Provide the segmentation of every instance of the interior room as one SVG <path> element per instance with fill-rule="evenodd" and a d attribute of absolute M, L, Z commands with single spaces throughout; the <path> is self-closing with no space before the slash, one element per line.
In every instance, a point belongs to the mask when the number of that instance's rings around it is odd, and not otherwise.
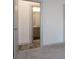
<path fill-rule="evenodd" d="M 33 27 L 32 32 L 33 30 L 33 42 L 32 40 L 33 45 L 30 47 L 35 48 L 40 47 L 40 3 L 39 6 L 33 6 L 33 18 L 32 23 Z"/>
<path fill-rule="evenodd" d="M 65 41 L 65 17 L 64 13 L 65 15 L 65 1 L 63 0 L 17 0 L 15 5 L 14 8 L 15 20 L 14 18 L 15 22 L 14 21 L 15 26 L 14 24 L 16 30 L 14 30 L 15 34 L 14 39 L 15 44 L 14 55 L 15 59 L 65 59 L 65 43 L 64 45 Z"/>

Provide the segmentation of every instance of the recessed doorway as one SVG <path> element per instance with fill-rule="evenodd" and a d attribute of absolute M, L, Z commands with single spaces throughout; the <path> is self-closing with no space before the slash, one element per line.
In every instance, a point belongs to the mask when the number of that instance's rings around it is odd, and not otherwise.
<path fill-rule="evenodd" d="M 38 5 L 34 5 L 32 8 L 33 12 L 32 10 L 33 13 L 32 14 L 33 18 L 32 16 L 32 30 L 33 36 L 32 37 L 33 41 L 32 39 L 32 44 L 31 48 L 36 48 L 40 47 L 40 4 Z"/>

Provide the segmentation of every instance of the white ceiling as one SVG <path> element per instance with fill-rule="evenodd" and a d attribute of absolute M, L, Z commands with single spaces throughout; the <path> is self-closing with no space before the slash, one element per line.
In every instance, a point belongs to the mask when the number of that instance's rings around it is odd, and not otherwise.
<path fill-rule="evenodd" d="M 30 4 L 34 7 L 39 7 L 40 5 L 40 3 L 36 2 L 28 1 L 24 1 L 28 4 Z"/>
<path fill-rule="evenodd" d="M 40 2 L 40 0 L 24 0 L 27 1 L 38 2 Z"/>

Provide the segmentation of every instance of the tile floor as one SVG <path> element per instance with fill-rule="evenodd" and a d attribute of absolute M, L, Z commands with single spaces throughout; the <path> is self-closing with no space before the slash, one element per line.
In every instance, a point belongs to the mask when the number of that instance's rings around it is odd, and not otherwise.
<path fill-rule="evenodd" d="M 40 47 L 40 39 L 36 39 L 38 40 L 33 40 L 33 45 L 29 48 L 36 48 Z"/>

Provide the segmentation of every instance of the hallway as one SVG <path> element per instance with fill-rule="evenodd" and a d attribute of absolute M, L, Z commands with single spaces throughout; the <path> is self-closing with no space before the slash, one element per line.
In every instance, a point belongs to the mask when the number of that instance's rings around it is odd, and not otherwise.
<path fill-rule="evenodd" d="M 63 44 L 57 44 L 59 45 L 55 45 L 48 47 L 40 48 L 32 49 L 21 51 L 20 50 L 17 58 L 18 59 L 64 59 L 65 57 L 65 49 Z"/>
<path fill-rule="evenodd" d="M 64 10 L 65 12 L 64 7 L 65 7 L 64 4 L 64 0 L 51 0 L 36 2 L 20 0 L 18 1 L 18 5 L 15 5 L 19 7 L 17 8 L 16 12 L 18 12 L 18 16 L 15 17 L 19 18 L 17 20 L 17 25 L 18 29 L 17 32 L 18 32 L 16 36 L 15 37 L 17 38 L 14 38 L 18 41 L 14 44 L 16 44 L 15 47 L 16 45 L 15 54 L 15 58 L 18 59 L 65 59 L 65 52 L 64 45 L 58 44 L 59 43 L 64 43 L 65 39 L 64 41 L 65 37 L 65 33 L 64 26 L 65 28 Z M 53 45 L 54 46 L 49 46 L 49 45 Z M 52 4 L 52 9 L 51 7 Z M 16 51 L 18 50 L 19 52 Z M 17 54 L 18 52 L 18 56 Z M 55 44 L 57 45 L 54 45 Z M 46 46 L 48 47 L 45 47 Z M 41 48 L 42 47 L 44 48 Z"/>

